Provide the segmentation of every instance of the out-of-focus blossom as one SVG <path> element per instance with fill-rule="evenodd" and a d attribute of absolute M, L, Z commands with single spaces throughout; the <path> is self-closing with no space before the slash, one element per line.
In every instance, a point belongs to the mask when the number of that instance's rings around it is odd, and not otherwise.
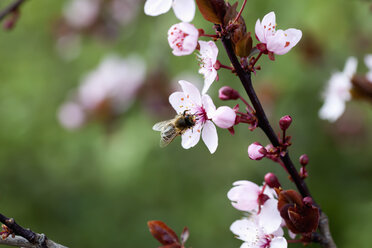
<path fill-rule="evenodd" d="M 111 3 L 107 3 L 109 4 L 108 8 L 109 12 L 115 21 L 124 26 L 125 25 L 129 24 L 136 16 L 138 12 L 139 6 L 138 0 L 111 0 Z"/>
<path fill-rule="evenodd" d="M 190 22 L 193 20 L 195 13 L 195 4 L 194 0 L 147 0 L 144 7 L 144 11 L 146 15 L 155 16 L 159 16 L 157 15 L 163 14 L 169 11 L 171 7 L 172 7 L 177 18 L 184 22 Z"/>
<path fill-rule="evenodd" d="M 266 50 L 275 54 L 282 55 L 288 52 L 298 43 L 302 36 L 301 30 L 291 28 L 284 31 L 282 30 L 276 30 L 276 26 L 277 27 L 275 14 L 274 12 L 270 12 L 262 18 L 262 22 L 258 19 L 255 26 L 255 30 L 256 38 L 263 44 L 266 46 L 257 46 L 262 51 Z"/>
<path fill-rule="evenodd" d="M 277 200 L 273 199 L 268 199 L 262 207 L 262 211 L 258 214 L 254 213 L 249 216 L 249 218 L 245 218 L 236 221 L 231 225 L 230 230 L 240 239 L 244 242 L 240 248 L 287 248 L 287 242 L 283 235 L 284 234 L 282 228 L 280 227 L 282 220 L 279 212 L 277 209 Z"/>
<path fill-rule="evenodd" d="M 72 102 L 65 102 L 60 108 L 58 112 L 58 118 L 62 126 L 66 128 L 67 129 L 74 129 L 78 128 L 82 126 L 85 120 L 86 116 L 85 112 L 79 104 Z"/>
<path fill-rule="evenodd" d="M 67 104 L 62 106 L 58 115 L 63 126 L 79 126 L 88 118 L 77 118 L 78 114 L 82 113 L 88 117 L 99 115 L 104 111 L 105 115 L 112 116 L 118 115 L 125 111 L 130 107 L 136 96 L 137 92 L 143 83 L 145 75 L 145 65 L 142 59 L 136 56 L 132 56 L 126 59 L 123 59 L 117 56 L 107 56 L 101 63 L 97 69 L 87 74 L 78 88 L 75 99 L 69 100 Z"/>
<path fill-rule="evenodd" d="M 212 120 L 218 127 L 223 128 L 228 128 L 232 127 L 235 123 L 236 115 L 235 111 L 231 108 L 227 106 L 222 106 L 218 108 L 217 109 L 212 116 Z"/>
<path fill-rule="evenodd" d="M 98 16 L 100 7 L 100 0 L 70 0 L 63 10 L 63 13 L 66 20 L 69 25 L 75 28 L 85 28 L 89 26 L 95 21 Z"/>
<path fill-rule="evenodd" d="M 354 57 L 350 57 L 346 62 L 345 67 L 343 72 L 337 72 L 333 74 L 328 82 L 328 85 L 323 95 L 325 101 L 319 112 L 319 117 L 328 121 L 333 122 L 337 120 L 343 113 L 345 109 L 345 102 L 351 99 L 350 89 L 352 88 L 351 79 L 355 73 L 357 68 L 357 59 Z"/>
<path fill-rule="evenodd" d="M 80 35 L 74 34 L 68 34 L 58 38 L 58 40 L 56 44 L 56 48 L 59 55 L 64 59 L 68 61 L 72 60 L 76 58 L 80 55 L 81 47 L 81 40 Z"/>
<path fill-rule="evenodd" d="M 199 32 L 195 27 L 193 24 L 183 22 L 174 25 L 169 29 L 168 34 L 168 41 L 170 46 L 173 50 L 173 54 L 177 56 L 190 55 L 188 54 L 194 53 L 193 52 L 197 46 L 199 34 Z"/>
<path fill-rule="evenodd" d="M 364 60 L 366 65 L 369 70 L 366 75 L 368 82 L 369 80 L 372 84 L 372 54 L 369 54 L 365 56 Z"/>
<path fill-rule="evenodd" d="M 206 42 L 204 41 L 199 41 L 200 49 L 199 59 L 200 61 L 200 66 L 199 73 L 204 75 L 204 86 L 202 92 L 204 94 L 206 93 L 209 88 L 216 78 L 217 76 L 217 71 L 215 67 L 217 60 L 218 53 L 218 49 L 216 45 L 213 41 Z"/>
<path fill-rule="evenodd" d="M 218 144 L 218 138 L 217 131 L 215 126 L 211 120 L 211 117 L 216 110 L 216 108 L 210 96 L 206 95 L 201 95 L 198 89 L 194 85 L 189 82 L 180 79 L 179 83 L 182 88 L 182 92 L 176 92 L 170 95 L 169 101 L 177 113 L 183 113 L 186 109 L 191 113 L 196 115 L 196 123 L 194 127 L 186 131 L 182 136 L 182 148 L 188 149 L 196 145 L 199 141 L 201 135 L 204 142 L 212 154 L 216 151 Z"/>
<path fill-rule="evenodd" d="M 248 154 L 250 159 L 255 160 L 260 160 L 266 156 L 267 152 L 265 148 L 260 143 L 256 142 L 255 142 L 250 145 L 249 144 L 248 150 Z"/>

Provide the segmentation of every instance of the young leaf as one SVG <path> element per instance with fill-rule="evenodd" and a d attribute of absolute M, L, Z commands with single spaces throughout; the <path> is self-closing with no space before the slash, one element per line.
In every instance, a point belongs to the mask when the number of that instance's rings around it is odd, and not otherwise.
<path fill-rule="evenodd" d="M 224 0 L 196 0 L 197 5 L 199 9 L 203 16 L 206 20 L 216 24 L 223 24 L 224 17 L 226 13 L 226 4 Z"/>
<path fill-rule="evenodd" d="M 181 234 L 181 243 L 184 244 L 187 240 L 189 237 L 189 229 L 186 227 L 185 226 Z"/>
<path fill-rule="evenodd" d="M 148 226 L 151 233 L 161 244 L 166 245 L 179 245 L 179 241 L 178 237 L 175 232 L 164 223 L 165 222 L 159 221 L 148 221 Z M 173 247 L 173 246 L 169 246 L 169 247 Z M 174 246 L 174 247 L 178 247 L 176 246 Z"/>

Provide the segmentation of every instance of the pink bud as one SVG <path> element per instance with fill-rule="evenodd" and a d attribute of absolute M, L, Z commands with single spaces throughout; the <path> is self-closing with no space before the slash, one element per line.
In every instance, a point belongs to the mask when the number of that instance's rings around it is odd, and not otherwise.
<path fill-rule="evenodd" d="M 284 131 L 288 129 L 292 122 L 292 118 L 288 115 L 284 116 L 280 119 L 279 124 L 279 125 L 281 129 L 282 130 Z"/>
<path fill-rule="evenodd" d="M 228 86 L 223 86 L 225 87 L 220 88 L 219 93 L 219 98 L 222 100 L 235 100 L 239 98 L 240 96 L 238 92 L 232 88 Z"/>
<path fill-rule="evenodd" d="M 313 199 L 312 198 L 308 196 L 308 197 L 303 198 L 303 202 L 306 206 L 311 207 L 314 203 Z"/>
<path fill-rule="evenodd" d="M 235 111 L 229 107 L 225 106 L 221 106 L 213 113 L 212 120 L 218 127 L 223 128 L 228 128 L 232 127 L 235 123 L 236 115 Z"/>
<path fill-rule="evenodd" d="M 302 154 L 304 155 L 301 155 L 299 160 L 301 165 L 304 166 L 306 166 L 308 164 L 309 160 L 308 156 L 306 154 Z"/>
<path fill-rule="evenodd" d="M 265 148 L 259 143 L 257 142 L 253 142 L 248 148 L 248 154 L 250 159 L 255 160 L 260 160 L 266 156 L 267 152 Z"/>
<path fill-rule="evenodd" d="M 271 188 L 277 188 L 281 187 L 281 185 L 278 180 L 278 179 L 275 174 L 274 174 L 270 172 L 271 173 L 267 173 L 264 178 L 265 183 Z"/>

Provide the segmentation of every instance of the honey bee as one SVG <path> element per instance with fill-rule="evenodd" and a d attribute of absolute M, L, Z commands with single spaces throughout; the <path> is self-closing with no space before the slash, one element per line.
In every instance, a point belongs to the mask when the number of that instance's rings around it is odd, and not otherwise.
<path fill-rule="evenodd" d="M 185 110 L 182 114 L 176 115 L 173 119 L 160 122 L 155 124 L 152 129 L 156 131 L 160 131 L 161 138 L 160 141 L 160 147 L 164 147 L 166 146 L 174 140 L 177 136 L 181 135 L 187 130 L 195 126 L 196 121 L 196 117 L 194 114 L 190 114 L 186 113 L 190 110 Z"/>

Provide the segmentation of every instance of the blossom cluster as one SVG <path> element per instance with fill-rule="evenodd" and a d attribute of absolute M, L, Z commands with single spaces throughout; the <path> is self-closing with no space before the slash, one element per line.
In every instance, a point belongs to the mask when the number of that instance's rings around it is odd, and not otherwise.
<path fill-rule="evenodd" d="M 241 211 L 248 213 L 248 217 L 235 221 L 230 227 L 230 230 L 240 239 L 244 242 L 241 247 L 248 248 L 264 247 L 267 248 L 273 247 L 278 248 L 287 248 L 287 242 L 283 235 L 282 223 L 283 221 L 277 208 L 278 204 L 277 195 L 274 189 L 270 188 L 266 183 L 261 187 L 252 182 L 244 180 L 245 181 L 240 181 L 234 182 L 233 187 L 228 193 L 228 197 L 232 202 L 233 207 Z"/>

